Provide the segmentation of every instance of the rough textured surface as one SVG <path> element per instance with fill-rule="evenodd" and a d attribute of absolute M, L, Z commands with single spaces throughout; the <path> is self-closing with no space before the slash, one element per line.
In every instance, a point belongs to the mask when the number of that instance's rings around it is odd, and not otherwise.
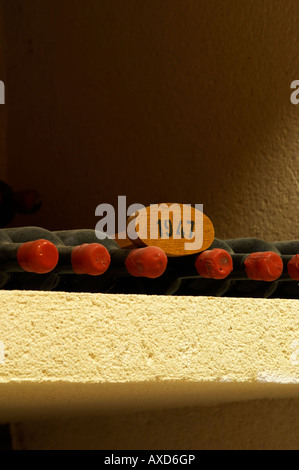
<path fill-rule="evenodd" d="M 105 413 L 121 410 L 171 407 L 260 398 L 297 396 L 299 392 L 298 354 L 299 324 L 298 316 L 299 300 L 242 299 L 195 297 L 176 297 L 96 294 L 71 294 L 60 292 L 1 291 L 0 339 L 3 352 L 0 368 L 0 388 L 1 420 L 15 420 L 38 413 L 73 412 L 80 408 L 80 412 Z"/>
<path fill-rule="evenodd" d="M 145 204 L 160 202 L 203 203 L 205 211 L 214 223 L 217 237 L 261 236 L 269 239 L 298 238 L 298 229 L 299 107 L 290 103 L 290 83 L 299 78 L 298 29 L 298 1 L 246 0 L 207 1 L 155 0 L 149 2 L 114 0 L 62 0 L 58 3 L 49 0 L 29 0 L 6 0 L 4 4 L 4 20 L 7 43 L 9 180 L 18 188 L 27 183 L 43 192 L 44 206 L 39 215 L 15 219 L 15 224 L 27 222 L 53 229 L 94 227 L 97 220 L 94 215 L 95 207 L 102 202 L 116 203 L 118 194 L 128 195 L 128 203 L 137 202 Z M 69 185 L 65 191 L 65 174 Z"/>
<path fill-rule="evenodd" d="M 218 406 L 149 411 L 115 416 L 104 416 L 89 418 L 74 418 L 67 420 L 48 421 L 19 423 L 12 425 L 13 444 L 15 449 L 102 449 L 110 450 L 141 449 L 185 450 L 204 449 L 283 449 L 299 449 L 299 399 L 289 399 L 287 400 L 259 400 L 250 402 L 225 404 Z"/>

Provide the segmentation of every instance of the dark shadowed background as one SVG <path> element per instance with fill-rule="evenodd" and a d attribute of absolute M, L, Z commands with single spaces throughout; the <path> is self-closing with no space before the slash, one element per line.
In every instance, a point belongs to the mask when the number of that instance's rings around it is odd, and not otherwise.
<path fill-rule="evenodd" d="M 299 9 L 297 0 L 200 1 L 196 0 L 62 0 L 55 2 L 48 0 L 2 0 L 4 42 L 1 46 L 2 61 L 6 67 L 6 150 L 3 154 L 2 170 L 7 181 L 17 190 L 29 186 L 38 189 L 43 195 L 43 209 L 34 216 L 17 216 L 13 225 L 33 224 L 52 229 L 94 227 L 97 220 L 94 213 L 97 205 L 103 202 L 117 204 L 117 195 L 127 195 L 128 204 L 135 202 L 146 204 L 160 202 L 203 203 L 205 213 L 213 220 L 217 237 L 260 236 L 270 240 L 298 238 L 299 108 L 290 103 L 290 83 L 299 77 Z"/>

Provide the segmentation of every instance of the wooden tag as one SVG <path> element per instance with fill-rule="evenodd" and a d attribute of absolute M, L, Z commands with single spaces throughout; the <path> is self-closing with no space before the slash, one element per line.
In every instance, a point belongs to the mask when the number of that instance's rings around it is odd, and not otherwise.
<path fill-rule="evenodd" d="M 161 204 L 151 205 L 134 213 L 127 221 L 127 235 L 133 245 L 138 247 L 145 246 L 157 246 L 164 250 L 167 256 L 182 256 L 197 253 L 206 250 L 213 243 L 214 237 L 214 228 L 210 219 L 198 209 L 188 205 L 173 203 L 165 203 Z"/>

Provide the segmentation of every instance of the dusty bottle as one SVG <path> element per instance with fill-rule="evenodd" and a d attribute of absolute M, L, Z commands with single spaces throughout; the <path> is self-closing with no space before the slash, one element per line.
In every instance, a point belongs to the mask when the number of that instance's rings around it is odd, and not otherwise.
<path fill-rule="evenodd" d="M 228 278 L 233 269 L 233 259 L 232 261 L 233 252 L 232 248 L 223 241 L 219 239 L 215 238 L 213 243 L 208 250 L 198 254 L 184 257 L 174 260 L 170 260 L 170 266 L 175 265 L 176 274 L 181 280 L 181 285 L 174 295 L 190 295 L 194 296 L 198 295 L 217 296 L 221 296 L 230 290 L 233 282 Z"/>
<path fill-rule="evenodd" d="M 23 288 L 22 284 L 18 285 L 18 279 L 28 279 L 32 277 L 40 277 L 40 280 L 46 279 L 57 265 L 59 255 L 56 246 L 50 241 L 44 238 L 40 237 L 33 240 L 21 242 L 13 240 L 9 236 L 5 229 L 0 229 L 0 261 L 1 277 L 0 284 L 2 288 Z"/>
<path fill-rule="evenodd" d="M 288 241 L 272 242 L 275 246 L 281 253 L 284 265 L 283 275 L 281 277 L 277 290 L 274 292 L 273 297 L 288 298 L 299 298 L 299 240 L 294 240 L 292 241 Z"/>
<path fill-rule="evenodd" d="M 80 279 L 76 278 L 64 277 L 63 282 L 64 289 L 71 290 L 77 290 L 93 292 L 115 292 L 145 293 L 144 289 L 140 280 L 146 278 L 154 279 L 160 277 L 166 269 L 167 262 L 167 258 L 164 252 L 159 248 L 154 247 L 138 248 L 131 250 L 121 249 L 115 240 L 108 236 L 101 234 L 101 238 L 98 238 L 96 232 L 91 229 L 84 229 L 82 230 L 67 230 L 55 232 L 63 241 L 66 244 L 79 245 L 83 246 L 86 244 L 99 244 L 103 246 L 109 254 L 111 262 L 109 268 L 105 274 L 100 280 L 81 276 Z"/>
<path fill-rule="evenodd" d="M 277 288 L 279 279 L 283 271 L 283 263 L 279 252 L 275 246 L 269 242 L 256 238 L 238 238 L 234 239 L 225 240 L 228 245 L 234 250 L 235 254 L 233 257 L 234 266 L 234 270 L 230 277 L 235 280 L 234 285 L 229 294 L 230 296 L 245 297 L 268 297 L 272 295 Z"/>
<path fill-rule="evenodd" d="M 98 276 L 102 274 L 108 269 L 110 262 L 110 257 L 108 252 L 103 246 L 99 244 L 91 246 L 87 244 L 83 247 L 79 246 L 66 246 L 60 238 L 54 233 L 39 227 L 22 227 L 20 228 L 13 228 L 3 229 L 8 236 L 15 242 L 32 242 L 42 237 L 49 242 L 51 242 L 55 247 L 58 254 L 58 259 L 55 267 L 49 276 L 39 277 L 31 275 L 21 275 L 14 276 L 13 289 L 17 284 L 20 288 L 45 289 L 50 290 L 56 288 L 60 280 L 60 275 L 69 274 L 71 275 L 85 273 L 91 276 Z"/>

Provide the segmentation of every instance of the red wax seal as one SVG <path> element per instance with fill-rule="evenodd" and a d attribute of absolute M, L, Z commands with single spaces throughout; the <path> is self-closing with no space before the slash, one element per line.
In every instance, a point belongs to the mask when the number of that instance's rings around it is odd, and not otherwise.
<path fill-rule="evenodd" d="M 127 271 L 133 276 L 138 277 L 157 278 L 163 274 L 167 266 L 167 257 L 165 253 L 161 248 L 157 247 L 147 247 L 141 248 L 133 249 L 129 254 L 126 259 L 125 264 Z"/>
<path fill-rule="evenodd" d="M 199 275 L 205 278 L 220 279 L 224 279 L 230 274 L 233 269 L 233 263 L 231 255 L 225 250 L 216 248 L 211 250 L 207 250 L 198 255 L 195 262 L 195 266 L 197 271 Z"/>
<path fill-rule="evenodd" d="M 83 244 L 74 248 L 72 252 L 71 260 L 73 269 L 76 274 L 86 274 L 95 276 L 103 274 L 108 268 L 111 260 L 110 255 L 107 249 L 102 245 L 98 243 L 92 243 L 88 244 Z"/>
<path fill-rule="evenodd" d="M 270 282 L 276 280 L 281 276 L 283 269 L 283 262 L 280 256 L 274 252 L 269 251 L 265 252 L 258 252 L 248 255 L 244 262 L 246 272 L 249 278 L 259 281 L 266 281 Z"/>
<path fill-rule="evenodd" d="M 297 254 L 291 258 L 287 265 L 288 273 L 291 278 L 297 281 L 299 281 L 299 254 Z"/>
<path fill-rule="evenodd" d="M 19 248 L 17 252 L 17 260 L 19 264 L 25 271 L 29 272 L 33 272 L 38 274 L 42 274 L 47 273 L 53 270 L 56 266 L 58 262 L 59 256 L 58 251 L 56 247 L 53 243 L 48 240 L 42 239 L 38 240 L 24 243 Z"/>

